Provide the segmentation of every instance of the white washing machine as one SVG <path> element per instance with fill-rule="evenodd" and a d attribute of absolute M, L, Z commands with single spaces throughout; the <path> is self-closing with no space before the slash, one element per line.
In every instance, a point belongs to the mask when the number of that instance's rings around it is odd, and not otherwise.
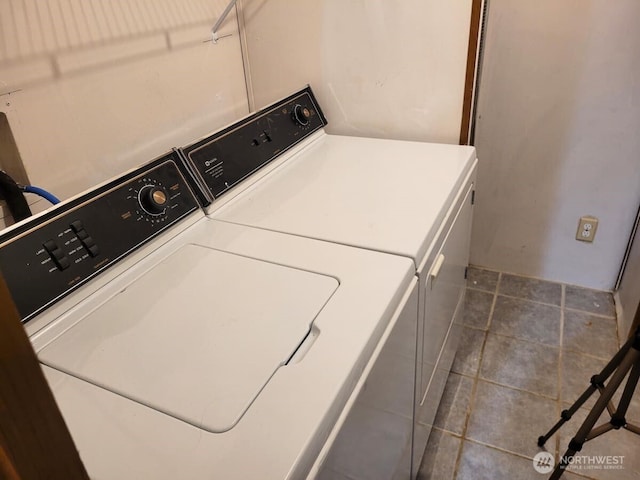
<path fill-rule="evenodd" d="M 420 310 L 417 319 L 418 331 L 413 470 L 416 474 L 456 350 L 459 337 L 468 256 L 477 160 L 474 147 L 329 135 L 324 130 L 327 121 L 311 91 L 308 87 L 220 131 L 210 135 L 181 150 L 183 158 L 204 190 L 209 192 L 208 216 L 219 221 L 393 254 L 411 260 L 420 283 Z M 364 478 L 361 464 L 344 473 L 351 478 Z M 358 458 L 363 445 L 353 445 L 352 457 Z"/>
<path fill-rule="evenodd" d="M 207 219 L 182 171 L 177 153 L 172 153 L 11 228 L 0 236 L 0 266 L 56 399 L 91 479 L 301 479 L 318 474 L 320 458 L 339 434 L 356 442 L 367 436 L 370 446 L 388 459 L 378 478 L 390 478 L 410 469 L 418 293 L 412 261 L 406 258 Z M 361 412 L 360 425 L 344 423 L 356 400 Z M 335 470 L 323 469 L 323 478 L 339 478 Z"/>

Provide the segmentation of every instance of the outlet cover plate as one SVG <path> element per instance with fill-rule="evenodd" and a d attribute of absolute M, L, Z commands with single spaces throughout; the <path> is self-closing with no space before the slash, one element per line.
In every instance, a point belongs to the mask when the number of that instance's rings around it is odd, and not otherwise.
<path fill-rule="evenodd" d="M 580 219 L 576 236 L 576 240 L 587 242 L 593 242 L 597 230 L 598 224 L 598 219 L 594 217 L 590 216 L 584 216 L 580 218 Z"/>

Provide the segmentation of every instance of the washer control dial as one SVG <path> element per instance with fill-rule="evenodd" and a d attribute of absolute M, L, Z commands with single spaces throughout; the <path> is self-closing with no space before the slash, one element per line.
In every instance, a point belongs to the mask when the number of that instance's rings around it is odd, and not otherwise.
<path fill-rule="evenodd" d="M 299 126 L 306 126 L 309 124 L 309 120 L 311 116 L 311 112 L 308 108 L 301 105 L 301 104 L 297 104 L 293 107 L 292 114 L 293 119 Z"/>
<path fill-rule="evenodd" d="M 162 186 L 154 185 L 146 185 L 139 191 L 138 198 L 139 204 L 144 211 L 150 215 L 156 216 L 164 213 L 166 209 L 169 199 L 168 193 Z"/>

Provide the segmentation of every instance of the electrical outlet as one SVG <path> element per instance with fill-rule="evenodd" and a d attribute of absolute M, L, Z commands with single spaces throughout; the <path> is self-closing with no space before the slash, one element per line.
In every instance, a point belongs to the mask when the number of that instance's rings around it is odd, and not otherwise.
<path fill-rule="evenodd" d="M 580 241 L 593 242 L 596 232 L 598 224 L 598 219 L 594 217 L 588 216 L 584 216 L 580 218 L 578 229 L 576 235 L 576 239 Z"/>

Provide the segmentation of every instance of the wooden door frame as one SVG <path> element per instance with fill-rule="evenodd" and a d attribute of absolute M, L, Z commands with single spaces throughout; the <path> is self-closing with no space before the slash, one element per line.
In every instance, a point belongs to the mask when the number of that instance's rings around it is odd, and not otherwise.
<path fill-rule="evenodd" d="M 47 478 L 62 478 L 70 480 L 89 480 L 88 476 L 36 356 L 4 279 L 0 272 L 0 477 L 12 480 L 23 480 Z"/>
<path fill-rule="evenodd" d="M 462 146 L 470 143 L 470 133 L 472 125 L 472 115 L 474 115 L 474 98 L 477 91 L 477 81 L 479 66 L 479 50 L 483 10 L 483 4 L 489 0 L 472 0 L 471 15 L 469 35 L 467 57 L 464 92 L 461 125 L 459 142 Z"/>

